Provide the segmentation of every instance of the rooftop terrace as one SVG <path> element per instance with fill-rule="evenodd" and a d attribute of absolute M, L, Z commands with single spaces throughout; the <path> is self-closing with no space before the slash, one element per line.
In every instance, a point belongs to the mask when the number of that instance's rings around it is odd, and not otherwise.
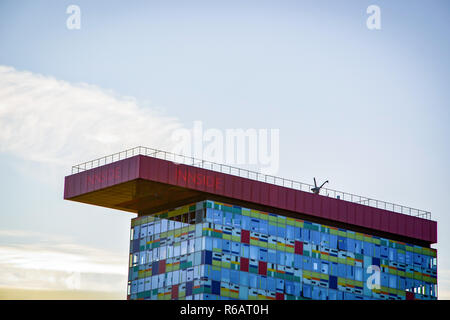
<path fill-rule="evenodd" d="M 79 164 L 72 167 L 72 174 L 75 174 L 139 155 L 142 155 L 173 162 L 178 164 L 182 164 L 249 179 L 276 185 L 296 190 L 312 193 L 313 185 L 306 183 L 283 178 L 264 174 L 258 172 L 204 160 L 146 147 L 139 146 L 130 149 Z M 421 218 L 431 220 L 431 213 L 427 211 L 422 210 L 367 197 L 336 190 L 323 187 L 320 190 L 320 195 L 330 197 L 389 211 Z"/>

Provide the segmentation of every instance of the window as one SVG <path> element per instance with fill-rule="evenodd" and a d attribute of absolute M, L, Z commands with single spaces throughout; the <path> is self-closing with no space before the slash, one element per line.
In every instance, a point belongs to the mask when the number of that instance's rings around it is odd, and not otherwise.
<path fill-rule="evenodd" d="M 294 255 L 295 254 L 286 252 L 285 254 L 286 258 L 285 262 L 286 266 L 293 267 L 294 267 Z"/>
<path fill-rule="evenodd" d="M 277 249 L 276 253 L 277 257 L 277 264 L 281 265 L 285 265 L 285 252 L 279 251 Z"/>
<path fill-rule="evenodd" d="M 231 246 L 231 242 L 230 240 L 222 239 L 222 251 L 225 252 L 230 253 Z"/>
<path fill-rule="evenodd" d="M 280 237 L 285 238 L 286 236 L 286 229 L 284 225 L 278 225 L 277 230 L 277 236 Z"/>
<path fill-rule="evenodd" d="M 241 255 L 242 257 L 249 258 L 250 248 L 248 244 L 241 244 Z"/>
<path fill-rule="evenodd" d="M 242 229 L 249 230 L 250 230 L 250 217 L 248 216 L 242 216 Z"/>
<path fill-rule="evenodd" d="M 259 248 L 259 260 L 262 261 L 267 262 L 268 256 L 268 250 L 264 248 Z"/>
<path fill-rule="evenodd" d="M 338 236 L 336 235 L 331 235 L 330 233 L 330 248 L 333 249 L 337 249 L 337 244 Z"/>
<path fill-rule="evenodd" d="M 276 291 L 276 279 L 272 277 L 268 277 L 267 280 L 267 290 L 272 291 Z"/>
<path fill-rule="evenodd" d="M 359 281 L 363 281 L 363 269 L 360 267 L 355 267 L 355 280 Z"/>
<path fill-rule="evenodd" d="M 303 239 L 305 242 L 309 242 L 311 241 L 310 236 L 310 230 L 308 229 L 303 229 L 302 234 L 303 232 Z"/>
<path fill-rule="evenodd" d="M 222 225 L 223 216 L 221 215 L 223 215 L 222 211 L 218 210 L 214 210 L 213 217 L 213 221 L 215 224 L 219 224 Z"/>
<path fill-rule="evenodd" d="M 364 252 L 363 253 L 364 255 L 373 256 L 374 252 L 373 245 L 372 243 L 366 242 L 364 240 L 363 245 Z"/>
<path fill-rule="evenodd" d="M 231 269 L 230 272 L 230 282 L 237 284 L 239 284 L 239 271 Z"/>
<path fill-rule="evenodd" d="M 268 229 L 269 235 L 273 236 L 277 236 L 277 226 L 274 224 L 269 222 Z"/>
<path fill-rule="evenodd" d="M 250 230 L 255 232 L 259 232 L 259 220 L 257 219 L 252 218 L 250 221 Z"/>
<path fill-rule="evenodd" d="M 269 249 L 267 250 L 268 254 L 268 262 L 273 263 L 277 263 L 277 260 L 276 255 L 277 251 L 273 249 Z"/>
<path fill-rule="evenodd" d="M 258 247 L 251 245 L 250 248 L 250 259 L 256 259 L 254 260 L 258 259 Z"/>
<path fill-rule="evenodd" d="M 249 273 L 247 272 L 245 272 L 241 271 L 240 274 L 240 284 L 244 286 L 248 286 L 248 277 Z"/>
<path fill-rule="evenodd" d="M 223 224 L 231 226 L 232 224 L 232 212 L 225 212 L 225 223 Z"/>
<path fill-rule="evenodd" d="M 230 282 L 230 269 L 224 268 L 222 268 L 222 274 L 221 281 Z"/>
<path fill-rule="evenodd" d="M 317 231 L 313 231 L 315 230 L 311 231 L 311 236 L 312 240 L 311 238 L 312 243 L 316 245 L 320 245 L 320 233 Z"/>
<path fill-rule="evenodd" d="M 304 284 L 303 287 L 303 296 L 307 298 L 311 298 L 311 286 L 309 285 Z"/>
<path fill-rule="evenodd" d="M 302 229 L 297 227 L 294 229 L 295 235 L 295 240 L 301 241 L 303 240 L 302 235 Z"/>
<path fill-rule="evenodd" d="M 183 255 L 187 254 L 187 239 L 186 241 L 182 241 L 181 244 L 181 255 Z"/>
<path fill-rule="evenodd" d="M 338 249 L 341 250 L 347 251 L 347 238 L 339 236 L 338 239 Z"/>
<path fill-rule="evenodd" d="M 250 273 L 248 274 L 249 282 L 249 287 L 256 288 L 257 288 L 257 275 L 252 273 Z"/>
<path fill-rule="evenodd" d="M 239 214 L 234 214 L 233 217 L 233 226 L 239 228 L 241 227 L 241 215 Z"/>
<path fill-rule="evenodd" d="M 330 235 L 326 233 L 322 233 L 320 234 L 321 240 L 320 242 L 321 246 L 325 247 L 329 247 L 330 237 Z"/>
<path fill-rule="evenodd" d="M 222 239 L 218 238 L 214 238 L 212 239 L 213 241 L 213 250 L 220 250 L 218 251 L 222 250 Z"/>
<path fill-rule="evenodd" d="M 291 239 L 295 239 L 295 233 L 294 228 L 295 230 L 294 226 L 288 225 L 286 225 L 286 238 Z"/>
<path fill-rule="evenodd" d="M 355 240 L 350 238 L 348 238 L 347 241 L 347 250 L 350 252 L 354 253 L 355 251 Z"/>
<path fill-rule="evenodd" d="M 233 254 L 238 255 L 240 254 L 240 243 L 236 242 L 232 242 L 232 246 L 231 250 Z"/>
<path fill-rule="evenodd" d="M 259 226 L 260 230 L 259 231 L 264 234 L 268 234 L 268 221 L 266 220 L 260 220 Z"/>
<path fill-rule="evenodd" d="M 166 232 L 168 229 L 168 221 L 167 219 L 163 219 L 162 221 L 161 219 L 161 232 Z"/>
<path fill-rule="evenodd" d="M 206 210 L 206 221 L 210 222 L 214 222 L 214 209 L 208 208 Z"/>
<path fill-rule="evenodd" d="M 282 279 L 276 279 L 276 291 L 279 292 L 284 292 L 284 280 Z"/>
<path fill-rule="evenodd" d="M 324 261 L 323 261 L 321 263 L 321 273 L 326 274 L 328 274 L 329 270 L 329 263 Z"/>
<path fill-rule="evenodd" d="M 302 256 L 297 254 L 294 254 L 294 267 L 297 268 L 301 269 L 302 267 Z"/>

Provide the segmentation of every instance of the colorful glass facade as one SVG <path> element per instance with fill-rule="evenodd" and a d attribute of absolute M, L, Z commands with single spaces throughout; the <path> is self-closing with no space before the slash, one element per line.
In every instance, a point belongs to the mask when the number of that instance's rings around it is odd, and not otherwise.
<path fill-rule="evenodd" d="M 243 299 L 248 300 L 269 299 L 276 300 L 327 299 L 331 300 L 354 299 L 437 299 L 437 281 L 436 250 L 356 232 L 233 205 L 206 200 L 148 216 L 133 218 L 131 228 L 128 294 L 128 299 L 156 299 L 160 300 L 179 299 Z"/>

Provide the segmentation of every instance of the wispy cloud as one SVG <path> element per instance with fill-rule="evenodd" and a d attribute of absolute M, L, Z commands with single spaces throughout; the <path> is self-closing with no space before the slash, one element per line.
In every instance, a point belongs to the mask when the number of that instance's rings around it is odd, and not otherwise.
<path fill-rule="evenodd" d="M 69 242 L 65 236 L 59 238 L 52 234 L 52 241 L 48 241 L 48 235 L 42 234 L 31 234 L 15 230 L 1 230 L 0 235 L 13 237 L 8 245 L 0 245 L 0 287 L 33 289 L 72 290 L 101 291 L 121 293 L 126 291 L 127 273 L 127 254 L 122 255 L 100 249 L 76 244 Z"/>
<path fill-rule="evenodd" d="M 135 98 L 120 96 L 112 92 L 84 83 L 74 84 L 51 77 L 24 71 L 18 71 L 11 67 L 0 65 L 0 152 L 5 152 L 24 159 L 49 164 L 59 164 L 66 166 L 139 145 L 150 146 L 165 149 L 171 149 L 170 135 L 173 130 L 182 126 L 177 119 L 165 116 L 160 112 L 140 104 Z"/>

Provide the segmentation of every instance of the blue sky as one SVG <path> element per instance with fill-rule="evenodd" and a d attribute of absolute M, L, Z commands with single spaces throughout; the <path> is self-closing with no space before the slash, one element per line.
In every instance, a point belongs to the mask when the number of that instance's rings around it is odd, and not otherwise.
<path fill-rule="evenodd" d="M 202 120 L 204 128 L 276 128 L 280 130 L 280 176 L 307 182 L 314 176 L 329 180 L 332 188 L 431 211 L 433 219 L 438 221 L 439 287 L 441 297 L 450 298 L 449 216 L 449 130 L 450 4 L 446 1 L 195 1 L 0 1 L 0 171 L 2 178 L 0 192 L 3 202 L 0 218 L 0 247 L 11 254 L 11 262 L 0 261 L 4 276 L 0 280 L 0 286 L 29 288 L 30 268 L 20 262 L 32 252 L 58 252 L 57 259 L 65 260 L 68 255 L 81 263 L 72 272 L 83 272 L 82 289 L 98 286 L 98 290 L 125 292 L 125 284 L 130 214 L 63 201 L 63 178 L 74 164 L 139 145 L 168 149 L 169 128 L 192 128 L 194 120 Z M 66 9 L 71 3 L 81 7 L 81 30 L 68 30 Z M 381 8 L 381 30 L 368 30 L 366 8 L 373 3 Z M 99 250 L 109 257 L 105 271 L 116 283 L 107 288 L 105 277 L 95 283 L 103 265 L 94 259 Z M 64 267 L 45 267 L 42 261 L 42 280 L 32 288 L 45 287 L 46 277 Z M 8 275 L 18 266 L 24 270 L 22 280 Z M 66 246 L 56 248 L 51 238 Z M 30 259 L 43 260 L 34 254 Z M 89 275 L 89 267 L 96 272 Z"/>

